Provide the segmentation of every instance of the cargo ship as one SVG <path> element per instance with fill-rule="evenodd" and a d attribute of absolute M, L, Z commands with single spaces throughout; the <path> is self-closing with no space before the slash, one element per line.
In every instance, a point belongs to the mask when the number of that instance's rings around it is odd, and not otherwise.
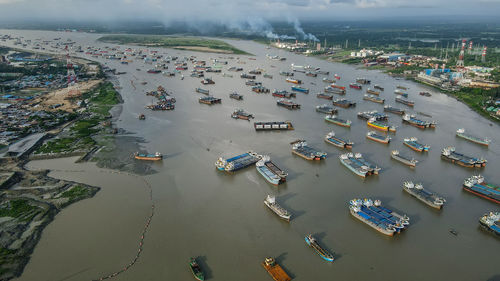
<path fill-rule="evenodd" d="M 262 264 L 262 265 L 266 271 L 270 274 L 274 281 L 288 281 L 292 280 L 281 267 L 272 257 L 267 257 Z"/>
<path fill-rule="evenodd" d="M 383 143 L 383 144 L 387 144 L 390 142 L 391 138 L 392 137 L 380 135 L 373 131 L 369 131 L 368 133 L 367 131 L 366 138 L 367 138 L 376 142 Z"/>
<path fill-rule="evenodd" d="M 397 89 L 408 90 L 408 88 L 404 86 L 400 85 L 397 85 L 396 89 L 397 87 Z"/>
<path fill-rule="evenodd" d="M 279 205 L 276 201 L 276 200 L 275 196 L 267 195 L 266 199 L 264 201 L 265 205 L 270 209 L 283 220 L 290 221 L 291 217 L 291 214 L 285 209 Z"/>
<path fill-rule="evenodd" d="M 361 153 L 346 153 L 339 155 L 339 159 L 341 163 L 354 173 L 359 176 L 363 178 L 372 175 L 378 175 L 380 170 L 377 166 L 370 163 L 364 159 Z"/>
<path fill-rule="evenodd" d="M 195 258 L 191 258 L 189 264 L 191 271 L 193 275 L 196 280 L 203 281 L 205 280 L 205 276 L 201 268 L 197 262 Z"/>
<path fill-rule="evenodd" d="M 146 72 L 152 74 L 157 74 L 161 73 L 161 70 L 151 69 L 150 69 Z"/>
<path fill-rule="evenodd" d="M 357 78 L 356 81 L 356 83 L 363 84 L 370 84 L 371 82 L 371 81 L 365 78 Z"/>
<path fill-rule="evenodd" d="M 278 185 L 283 183 L 286 182 L 286 177 L 289 175 L 281 169 L 279 168 L 272 162 L 271 161 L 269 156 L 265 155 L 256 164 L 256 168 L 259 173 L 270 183 L 277 186 Z"/>
<path fill-rule="evenodd" d="M 463 189 L 469 192 L 498 204 L 500 204 L 500 187 L 490 184 L 486 183 L 481 175 L 475 175 L 465 180 L 463 185 Z"/>
<path fill-rule="evenodd" d="M 333 107 L 326 104 L 322 104 L 324 105 L 320 105 L 316 106 L 316 111 L 322 113 L 333 115 L 337 113 L 338 111 L 337 109 Z"/>
<path fill-rule="evenodd" d="M 324 75 L 328 75 L 331 73 L 329 71 L 325 71 L 317 70 L 316 73 L 319 74 Z"/>
<path fill-rule="evenodd" d="M 433 96 L 428 92 L 419 92 L 419 94 L 422 96 L 429 97 Z"/>
<path fill-rule="evenodd" d="M 412 137 L 410 138 L 405 138 L 403 141 L 404 145 L 405 145 L 415 151 L 420 152 L 428 152 L 430 148 L 430 146 L 419 143 L 417 138 L 416 137 Z"/>
<path fill-rule="evenodd" d="M 400 162 L 408 166 L 412 167 L 416 167 L 416 164 L 419 162 L 413 158 L 411 158 L 407 156 L 401 155 L 399 151 L 398 150 L 394 150 L 392 151 L 391 152 L 391 158 Z"/>
<path fill-rule="evenodd" d="M 421 129 L 431 128 L 435 128 L 436 126 L 436 122 L 434 121 L 426 121 L 418 119 L 417 119 L 415 115 L 404 114 L 402 118 L 402 122 Z"/>
<path fill-rule="evenodd" d="M 352 149 L 353 143 L 354 142 L 344 140 L 335 136 L 335 132 L 333 130 L 326 135 L 324 139 L 325 141 L 326 142 L 337 147 L 344 149 Z"/>
<path fill-rule="evenodd" d="M 273 75 L 267 74 L 267 73 L 263 75 L 264 78 L 273 79 Z"/>
<path fill-rule="evenodd" d="M 396 132 L 396 127 L 381 122 L 376 120 L 375 118 L 372 118 L 367 121 L 367 126 L 371 127 L 378 130 L 388 132 Z"/>
<path fill-rule="evenodd" d="M 140 160 L 157 161 L 161 160 L 163 159 L 163 155 L 161 153 L 157 152 L 154 154 L 148 154 L 136 152 L 134 155 L 134 158 Z"/>
<path fill-rule="evenodd" d="M 270 91 L 269 89 L 261 85 L 255 85 L 257 86 L 252 86 L 251 90 L 254 92 L 259 93 L 269 93 Z"/>
<path fill-rule="evenodd" d="M 357 117 L 365 120 L 369 120 L 373 118 L 378 121 L 386 121 L 388 118 L 387 114 L 379 113 L 376 111 L 367 111 L 365 112 L 358 112 Z"/>
<path fill-rule="evenodd" d="M 333 100 L 333 95 L 324 93 L 318 93 L 317 96 L 317 98 L 320 98 L 329 100 Z"/>
<path fill-rule="evenodd" d="M 335 74 L 334 77 L 335 79 L 339 80 L 342 78 L 337 74 Z"/>
<path fill-rule="evenodd" d="M 333 94 L 344 95 L 346 94 L 346 91 L 338 88 L 333 88 L 335 87 L 327 86 L 329 87 L 325 87 L 324 90 L 325 93 L 329 93 Z"/>
<path fill-rule="evenodd" d="M 263 72 L 259 69 L 254 69 L 256 70 L 251 70 L 250 69 L 249 74 L 254 75 L 261 75 L 262 73 Z M 256 78 L 251 78 L 254 79 Z"/>
<path fill-rule="evenodd" d="M 358 199 L 354 199 L 349 202 L 350 213 L 356 218 L 378 231 L 389 236 L 399 233 L 409 225 L 409 218 L 405 215 L 401 215 L 387 208 L 381 206 L 381 201 L 379 200 L 363 199 L 365 200 Z"/>
<path fill-rule="evenodd" d="M 380 94 L 380 92 L 378 91 L 371 90 L 369 87 L 366 91 L 366 93 L 375 95 L 379 96 Z"/>
<path fill-rule="evenodd" d="M 245 85 L 250 86 L 255 86 L 262 85 L 262 83 L 260 82 L 258 82 L 254 80 L 247 80 L 245 83 Z"/>
<path fill-rule="evenodd" d="M 251 151 L 241 154 L 231 158 L 227 159 L 220 157 L 215 163 L 216 168 L 220 171 L 233 172 L 247 167 L 254 164 L 261 159 L 261 156 Z"/>
<path fill-rule="evenodd" d="M 377 89 L 381 91 L 384 91 L 384 88 L 376 84 L 374 85 L 374 89 Z"/>
<path fill-rule="evenodd" d="M 377 103 L 384 104 L 385 100 L 386 99 L 383 99 L 374 95 L 367 95 L 365 94 L 363 98 L 363 100 L 371 101 L 372 102 Z"/>
<path fill-rule="evenodd" d="M 272 91 L 272 96 L 283 98 L 295 98 L 297 93 L 289 92 L 285 90 L 283 90 L 279 91 L 275 89 Z"/>
<path fill-rule="evenodd" d="M 240 78 L 244 79 L 248 79 L 252 80 L 256 79 L 256 76 L 255 75 L 245 74 L 247 73 L 242 73 L 241 75 L 240 73 Z"/>
<path fill-rule="evenodd" d="M 210 105 L 215 104 L 219 104 L 221 103 L 221 99 L 220 98 L 216 98 L 212 96 L 206 96 L 208 97 L 203 97 L 199 98 L 199 103 L 207 104 Z"/>
<path fill-rule="evenodd" d="M 346 120 L 338 118 L 336 115 L 329 115 L 325 116 L 325 121 L 338 125 L 343 127 L 347 127 L 350 128 L 352 122 L 350 120 Z"/>
<path fill-rule="evenodd" d="M 415 184 L 410 181 L 404 182 L 403 189 L 403 190 L 431 207 L 435 208 L 436 209 L 442 209 L 443 206 L 446 201 L 443 197 L 441 197 L 430 191 L 423 188 L 422 184 Z"/>
<path fill-rule="evenodd" d="M 308 146 L 306 141 L 304 140 L 298 140 L 291 143 L 292 147 L 292 153 L 297 155 L 307 160 L 316 160 L 318 161 L 326 158 L 327 154 L 326 152 L 323 152 L 309 146 Z"/>
<path fill-rule="evenodd" d="M 251 118 L 252 120 L 254 117 L 253 115 L 246 112 L 242 109 L 236 109 L 231 115 L 232 118 L 237 119 L 248 120 L 249 122 Z"/>
<path fill-rule="evenodd" d="M 238 94 L 237 92 L 232 92 L 234 93 L 229 94 L 229 97 L 236 100 L 243 100 L 243 95 Z"/>
<path fill-rule="evenodd" d="M 206 78 L 202 80 L 201 83 L 205 85 L 214 84 L 216 83 L 210 78 Z"/>
<path fill-rule="evenodd" d="M 278 73 L 282 76 L 287 76 L 291 77 L 295 75 L 294 74 L 293 72 L 281 71 Z"/>
<path fill-rule="evenodd" d="M 413 107 L 414 105 L 414 101 L 409 100 L 397 97 L 395 99 L 396 102 L 404 104 L 408 106 Z"/>
<path fill-rule="evenodd" d="M 300 84 L 302 83 L 301 80 L 289 78 L 286 78 L 286 82 L 287 82 L 295 84 Z"/>
<path fill-rule="evenodd" d="M 487 138 L 482 138 L 470 135 L 465 133 L 465 129 L 461 128 L 456 131 L 456 136 L 460 137 L 474 143 L 486 146 L 489 146 L 489 144 L 491 141 Z"/>
<path fill-rule="evenodd" d="M 330 87 L 340 89 L 345 91 L 347 89 L 343 86 L 340 86 L 335 84 L 331 84 Z"/>
<path fill-rule="evenodd" d="M 491 212 L 482 216 L 479 220 L 480 224 L 486 229 L 490 231 L 491 231 L 497 235 L 500 235 L 500 212 Z"/>
<path fill-rule="evenodd" d="M 328 78 L 323 78 L 322 81 L 326 83 L 334 83 L 335 81 L 335 80 Z"/>
<path fill-rule="evenodd" d="M 317 73 L 308 71 L 308 72 L 305 73 L 306 76 L 313 77 L 317 77 Z"/>
<path fill-rule="evenodd" d="M 281 98 L 282 99 L 277 100 L 277 105 L 283 107 L 284 107 L 290 110 L 295 109 L 300 109 L 300 104 L 296 103 L 293 102 L 293 101 Z"/>
<path fill-rule="evenodd" d="M 282 122 L 256 122 L 254 123 L 254 127 L 256 131 L 276 130 L 294 130 L 294 129 L 291 122 L 289 121 L 286 121 Z"/>
<path fill-rule="evenodd" d="M 464 154 L 456 152 L 454 147 L 449 146 L 443 149 L 441 153 L 441 158 L 449 161 L 453 163 L 464 167 L 473 168 L 482 168 L 486 166 L 487 160 L 486 160 L 482 158 L 476 158 L 464 155 Z"/>
<path fill-rule="evenodd" d="M 402 91 L 403 90 L 396 89 L 394 92 L 394 94 L 399 95 L 406 98 L 408 97 L 408 94 Z"/>
<path fill-rule="evenodd" d="M 405 114 L 405 111 L 403 109 L 397 108 L 389 105 L 385 105 L 387 106 L 384 106 L 384 111 L 396 114 L 401 115 Z"/>
<path fill-rule="evenodd" d="M 291 90 L 294 91 L 305 93 L 307 94 L 309 93 L 309 89 L 303 87 L 297 86 L 293 86 L 292 85 Z"/>
<path fill-rule="evenodd" d="M 207 95 L 209 94 L 209 90 L 204 89 L 200 88 L 196 88 L 195 91 L 198 93 L 206 94 Z"/>
<path fill-rule="evenodd" d="M 356 107 L 356 103 L 352 101 L 350 101 L 346 99 L 336 99 L 332 101 L 332 103 L 333 105 L 338 106 L 344 108 Z"/>
<path fill-rule="evenodd" d="M 224 73 L 221 75 L 224 77 L 233 78 L 233 75 L 232 74 Z"/>
<path fill-rule="evenodd" d="M 317 241 L 312 235 L 313 234 L 307 234 L 309 235 L 305 236 L 305 240 L 308 245 L 313 248 L 320 257 L 329 262 L 333 262 L 334 260 L 334 256 L 331 254 L 325 249 L 320 246 Z"/>
<path fill-rule="evenodd" d="M 361 90 L 362 88 L 362 86 L 360 84 L 356 83 L 352 83 L 348 85 L 350 86 L 349 87 L 354 89 Z"/>

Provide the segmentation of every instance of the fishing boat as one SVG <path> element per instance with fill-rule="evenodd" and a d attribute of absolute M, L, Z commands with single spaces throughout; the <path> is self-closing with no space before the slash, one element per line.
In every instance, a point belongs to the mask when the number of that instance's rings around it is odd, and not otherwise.
<path fill-rule="evenodd" d="M 480 225 L 484 227 L 486 229 L 496 234 L 496 235 L 500 235 L 500 212 L 490 212 L 486 214 L 485 214 L 479 219 Z"/>
<path fill-rule="evenodd" d="M 290 99 L 288 98 L 294 98 L 296 97 L 296 93 L 290 92 L 283 90 L 279 91 L 275 89 L 272 92 L 272 96 L 277 97 Z"/>
<path fill-rule="evenodd" d="M 253 115 L 246 112 L 242 109 L 236 109 L 231 115 L 232 118 L 237 119 L 238 119 L 246 120 L 251 121 L 249 120 L 255 117 Z"/>
<path fill-rule="evenodd" d="M 305 140 L 297 140 L 289 144 L 293 145 L 292 146 L 292 153 L 297 155 L 307 160 L 316 160 L 318 161 L 326 158 L 327 154 L 326 152 L 323 152 L 314 148 L 310 147 Z"/>
<path fill-rule="evenodd" d="M 317 98 L 320 98 L 329 100 L 333 100 L 333 95 L 324 93 L 318 93 L 317 96 Z"/>
<path fill-rule="evenodd" d="M 338 125 L 343 127 L 347 127 L 350 128 L 352 122 L 350 120 L 346 120 L 338 118 L 337 115 L 329 115 L 325 116 L 325 121 Z"/>
<path fill-rule="evenodd" d="M 191 271 L 193 275 L 196 280 L 203 281 L 205 280 L 205 276 L 201 268 L 197 262 L 195 258 L 191 258 L 189 264 Z"/>
<path fill-rule="evenodd" d="M 280 130 L 294 130 L 291 121 L 285 121 L 283 122 L 256 122 L 254 123 L 254 127 L 256 131 L 261 131 Z"/>
<path fill-rule="evenodd" d="M 409 100 L 398 97 L 396 97 L 395 100 L 396 102 L 404 104 L 408 106 L 413 107 L 414 105 L 414 101 Z"/>
<path fill-rule="evenodd" d="M 279 168 L 272 162 L 271 161 L 269 156 L 266 155 L 261 157 L 263 158 L 256 163 L 256 168 L 259 173 L 270 183 L 277 186 L 278 185 L 283 183 L 286 182 L 286 177 L 289 175 L 281 169 Z"/>
<path fill-rule="evenodd" d="M 338 111 L 337 109 L 333 107 L 326 104 L 322 104 L 324 105 L 320 105 L 316 106 L 316 111 L 322 113 L 333 115 L 337 113 Z"/>
<path fill-rule="evenodd" d="M 199 98 L 199 103 L 207 104 L 210 105 L 215 104 L 219 104 L 221 103 L 221 99 L 220 98 L 216 98 L 212 96 L 205 96 L 207 97 L 203 97 Z"/>
<path fill-rule="evenodd" d="M 335 132 L 333 130 L 326 135 L 324 139 L 325 141 L 326 142 L 337 147 L 344 149 L 352 149 L 353 143 L 354 142 L 344 140 L 340 138 L 335 136 Z"/>
<path fill-rule="evenodd" d="M 484 177 L 480 175 L 475 175 L 465 180 L 463 185 L 463 189 L 469 192 L 495 203 L 500 204 L 500 187 L 489 183 L 485 182 Z"/>
<path fill-rule="evenodd" d="M 417 138 L 416 137 L 412 137 L 410 138 L 406 138 L 403 140 L 403 144 L 415 151 L 420 152 L 428 152 L 430 148 L 430 146 L 419 143 Z"/>
<path fill-rule="evenodd" d="M 312 235 L 313 234 L 308 234 L 305 238 L 306 243 L 315 250 L 317 254 L 325 260 L 329 262 L 333 262 L 334 260 L 334 256 L 331 254 L 325 249 L 319 245 L 317 241 Z"/>
<path fill-rule="evenodd" d="M 350 82 L 349 87 L 354 89 L 361 90 L 362 88 L 362 86 L 360 84 L 356 83 L 351 83 Z"/>
<path fill-rule="evenodd" d="M 243 95 L 238 94 L 237 92 L 232 92 L 234 93 L 229 94 L 229 97 L 236 100 L 243 100 Z"/>
<path fill-rule="evenodd" d="M 372 118 L 367 121 L 367 126 L 371 127 L 378 130 L 388 132 L 396 132 L 396 127 L 381 122 L 376 120 L 375 118 Z"/>
<path fill-rule="evenodd" d="M 377 103 L 384 104 L 385 100 L 386 99 L 383 99 L 374 95 L 367 95 L 365 94 L 363 98 L 363 100 L 371 101 L 372 102 Z"/>
<path fill-rule="evenodd" d="M 486 166 L 487 160 L 480 158 L 471 157 L 455 151 L 455 148 L 450 146 L 443 149 L 441 153 L 441 158 L 449 161 L 453 163 L 464 167 L 473 168 L 482 168 Z"/>
<path fill-rule="evenodd" d="M 358 115 L 358 118 L 366 120 L 369 120 L 373 118 L 378 121 L 386 121 L 388 118 L 387 114 L 381 113 L 376 112 L 378 111 L 367 111 L 365 112 L 358 112 L 357 117 Z"/>
<path fill-rule="evenodd" d="M 378 91 L 371 90 L 369 87 L 366 91 L 366 93 L 375 95 L 379 96 L 380 94 L 380 92 Z"/>
<path fill-rule="evenodd" d="M 277 105 L 283 107 L 284 107 L 290 110 L 295 109 L 300 109 L 300 104 L 296 103 L 293 102 L 293 101 L 281 98 L 277 100 Z"/>
<path fill-rule="evenodd" d="M 305 93 L 307 94 L 309 93 L 309 89 L 303 87 L 297 86 L 293 86 L 292 85 L 291 90 L 294 91 Z"/>
<path fill-rule="evenodd" d="M 324 92 L 327 93 L 342 95 L 345 95 L 346 93 L 346 91 L 338 88 L 330 87 L 332 86 L 328 86 L 324 88 Z"/>
<path fill-rule="evenodd" d="M 344 108 L 355 107 L 356 105 L 356 103 L 352 101 L 345 99 L 336 99 L 332 101 L 332 103 L 333 105 L 338 106 Z"/>
<path fill-rule="evenodd" d="M 374 85 L 374 89 L 377 89 L 381 91 L 384 91 L 384 88 L 376 84 Z"/>
<path fill-rule="evenodd" d="M 262 263 L 262 265 L 266 271 L 270 274 L 274 281 L 290 281 L 291 279 L 278 263 L 277 264 L 274 258 L 270 257 L 267 257 Z"/>
<path fill-rule="evenodd" d="M 302 83 L 301 80 L 289 78 L 286 78 L 285 81 L 291 83 L 296 84 L 300 84 Z"/>
<path fill-rule="evenodd" d="M 387 144 L 390 142 L 391 138 L 392 137 L 380 135 L 373 131 L 369 131 L 368 133 L 367 131 L 366 137 L 369 139 L 380 143 Z"/>
<path fill-rule="evenodd" d="M 408 94 L 399 89 L 396 89 L 394 92 L 394 94 L 399 95 L 406 98 L 408 97 Z"/>
<path fill-rule="evenodd" d="M 400 115 L 406 114 L 404 113 L 406 112 L 402 109 L 397 108 L 390 105 L 386 105 L 385 107 L 384 105 L 384 111 Z"/>
<path fill-rule="evenodd" d="M 489 145 L 491 141 L 487 138 L 482 138 L 470 135 L 465 133 L 465 129 L 461 128 L 456 131 L 456 136 L 467 140 L 474 143 L 486 146 L 490 146 Z"/>
<path fill-rule="evenodd" d="M 200 88 L 196 88 L 195 91 L 198 93 L 206 94 L 207 95 L 209 94 L 209 90 L 204 89 Z"/>
<path fill-rule="evenodd" d="M 435 128 L 436 126 L 436 122 L 434 121 L 426 121 L 418 119 L 417 119 L 415 115 L 404 114 L 402 118 L 402 122 L 421 129 L 431 128 Z"/>
<path fill-rule="evenodd" d="M 291 217 L 291 214 L 285 209 L 279 205 L 276 201 L 276 200 L 275 196 L 269 195 L 268 194 L 266 198 L 264 201 L 265 205 L 270 209 L 282 219 L 287 220 L 285 221 L 290 221 Z"/>
<path fill-rule="evenodd" d="M 403 190 L 428 205 L 436 209 L 442 209 L 443 206 L 446 201 L 443 197 L 441 197 L 430 191 L 425 189 L 424 188 L 422 184 L 415 184 L 410 181 L 404 182 L 403 189 Z"/>
<path fill-rule="evenodd" d="M 411 158 L 407 156 L 402 155 L 398 150 L 394 150 L 392 151 L 391 152 L 391 158 L 400 162 L 408 166 L 412 167 L 416 167 L 416 164 L 419 162 L 413 158 Z"/>
<path fill-rule="evenodd" d="M 157 152 L 153 154 L 148 154 L 136 152 L 134 155 L 134 158 L 140 160 L 157 161 L 161 160 L 163 159 L 163 155 L 161 153 Z"/>
<path fill-rule="evenodd" d="M 244 153 L 231 158 L 225 159 L 227 158 L 219 157 L 215 164 L 216 168 L 220 171 L 233 172 L 247 167 L 254 164 L 261 159 L 262 156 L 254 152 L 251 151 Z"/>
<path fill-rule="evenodd" d="M 378 175 L 380 168 L 364 159 L 361 153 L 346 153 L 339 155 L 339 159 L 341 163 L 354 173 L 359 176 L 363 178 L 372 175 Z"/>
<path fill-rule="evenodd" d="M 410 219 L 405 215 L 401 215 L 385 207 L 381 206 L 381 200 L 362 199 L 354 199 L 349 202 L 350 213 L 356 218 L 378 231 L 386 235 L 391 236 L 400 232 L 408 227 Z"/>
<path fill-rule="evenodd" d="M 356 83 L 363 84 L 370 84 L 371 82 L 371 81 L 365 78 L 357 78 L 356 81 Z"/>

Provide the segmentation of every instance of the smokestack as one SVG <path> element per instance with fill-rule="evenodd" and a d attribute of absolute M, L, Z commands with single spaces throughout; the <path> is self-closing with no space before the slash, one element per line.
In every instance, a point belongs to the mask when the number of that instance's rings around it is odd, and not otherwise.
<path fill-rule="evenodd" d="M 482 53 L 482 55 L 481 62 L 483 62 L 483 64 L 486 60 L 487 46 L 484 46 Z"/>

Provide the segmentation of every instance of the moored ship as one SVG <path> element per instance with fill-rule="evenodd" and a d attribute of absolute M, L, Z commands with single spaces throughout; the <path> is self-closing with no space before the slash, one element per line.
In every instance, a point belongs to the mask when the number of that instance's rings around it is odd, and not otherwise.
<path fill-rule="evenodd" d="M 225 159 L 227 158 L 220 157 L 215 163 L 216 168 L 221 171 L 232 172 L 245 168 L 255 163 L 261 159 L 261 156 L 254 152 L 250 151 L 249 152 L 241 154 L 231 158 Z"/>
<path fill-rule="evenodd" d="M 401 115 L 405 114 L 405 111 L 402 109 L 394 107 L 390 105 L 385 105 L 384 107 L 384 111 L 396 114 Z"/>
<path fill-rule="evenodd" d="M 362 88 L 362 86 L 360 84 L 356 83 L 351 83 L 350 82 L 349 87 L 354 89 L 361 90 Z"/>
<path fill-rule="evenodd" d="M 333 100 L 333 95 L 324 93 L 318 93 L 317 96 L 317 98 L 320 98 L 329 100 Z"/>
<path fill-rule="evenodd" d="M 221 99 L 220 98 L 216 98 L 212 96 L 205 96 L 207 97 L 203 97 L 199 98 L 199 103 L 207 104 L 210 105 L 215 104 L 219 104 L 221 103 Z"/>
<path fill-rule="evenodd" d="M 489 146 L 489 144 L 491 141 L 487 138 L 482 138 L 470 135 L 465 133 L 465 129 L 461 128 L 456 131 L 456 134 L 457 136 L 472 142 L 478 144 L 486 146 Z"/>
<path fill-rule="evenodd" d="M 254 127 L 256 131 L 261 131 L 280 130 L 294 130 L 291 121 L 287 121 L 279 122 L 273 121 L 271 122 L 256 122 L 254 123 Z"/>
<path fill-rule="evenodd" d="M 485 182 L 484 177 L 480 175 L 476 175 L 466 179 L 463 184 L 463 189 L 469 192 L 495 203 L 500 204 L 500 187 L 489 183 Z"/>
<path fill-rule="evenodd" d="M 294 98 L 296 97 L 296 93 L 290 92 L 283 90 L 279 91 L 275 89 L 272 92 L 272 96 L 277 97 L 290 99 L 288 98 Z"/>
<path fill-rule="evenodd" d="M 324 105 L 320 105 L 316 106 L 316 111 L 322 113 L 333 115 L 337 113 L 338 111 L 337 109 L 333 107 L 326 104 L 322 104 Z"/>
<path fill-rule="evenodd" d="M 267 257 L 263 263 L 262 261 L 262 265 L 269 274 L 270 274 L 274 281 L 290 281 L 291 279 L 279 264 L 277 264 L 274 258 L 268 257 L 268 259 Z"/>
<path fill-rule="evenodd" d="M 326 152 L 323 152 L 314 148 L 310 147 L 305 140 L 298 140 L 291 143 L 292 147 L 292 153 L 293 153 L 307 160 L 316 160 L 318 161 L 326 158 L 327 154 Z"/>
<path fill-rule="evenodd" d="M 473 168 L 482 168 L 486 166 L 487 160 L 480 158 L 471 157 L 455 151 L 455 147 L 450 146 L 443 149 L 441 153 L 441 158 L 449 161 L 453 163 L 464 167 Z"/>
<path fill-rule="evenodd" d="M 361 153 L 347 153 L 339 155 L 339 159 L 343 165 L 357 175 L 364 178 L 371 175 L 378 175 L 380 168 L 364 159 Z"/>
<path fill-rule="evenodd" d="M 405 114 L 402 118 L 402 122 L 413 126 L 422 129 L 431 128 L 435 128 L 436 126 L 436 122 L 434 121 L 426 121 L 418 119 L 417 119 L 415 115 L 413 115 Z"/>
<path fill-rule="evenodd" d="M 383 99 L 374 95 L 367 95 L 365 94 L 363 98 L 363 100 L 371 101 L 372 102 L 377 103 L 384 104 L 385 100 L 386 99 Z"/>
<path fill-rule="evenodd" d="M 398 97 L 396 97 L 395 100 L 396 102 L 404 104 L 408 106 L 413 107 L 414 105 L 414 101 L 413 101 L 406 99 Z"/>
<path fill-rule="evenodd" d="M 305 93 L 307 94 L 309 93 L 309 89 L 303 87 L 297 86 L 293 86 L 292 85 L 291 90 L 294 91 Z"/>
<path fill-rule="evenodd" d="M 208 95 L 209 94 L 209 90 L 204 89 L 200 88 L 196 88 L 195 90 L 196 92 Z"/>
<path fill-rule="evenodd" d="M 293 101 L 281 98 L 282 99 L 277 100 L 277 105 L 283 107 L 284 107 L 290 110 L 295 109 L 300 109 L 300 104 L 293 102 Z"/>
<path fill-rule="evenodd" d="M 391 158 L 400 162 L 408 166 L 412 167 L 416 167 L 416 164 L 419 162 L 413 158 L 403 155 L 397 150 L 393 150 L 392 152 L 391 150 Z"/>
<path fill-rule="evenodd" d="M 490 231 L 491 231 L 497 235 L 500 235 L 500 212 L 489 212 L 481 217 L 479 220 L 480 224 L 485 228 Z"/>
<path fill-rule="evenodd" d="M 337 115 L 329 115 L 325 116 L 325 121 L 338 125 L 343 127 L 347 127 L 350 128 L 352 122 L 349 120 L 345 120 L 337 117 Z"/>
<path fill-rule="evenodd" d="M 347 141 L 335 136 L 335 132 L 333 130 L 326 135 L 324 140 L 328 143 L 337 147 L 344 149 L 352 149 L 353 144 L 354 143 L 348 140 Z"/>
<path fill-rule="evenodd" d="M 237 92 L 234 92 L 230 94 L 229 97 L 236 100 L 243 100 L 243 95 L 238 94 Z"/>
<path fill-rule="evenodd" d="M 249 120 L 255 117 L 253 115 L 246 112 L 242 109 L 236 109 L 231 115 L 232 118 L 237 119 L 238 119 L 246 120 L 251 121 Z"/>
<path fill-rule="evenodd" d="M 163 159 L 163 155 L 161 153 L 157 152 L 153 154 L 141 153 L 137 152 L 134 154 L 134 158 L 140 160 L 157 161 L 161 160 Z"/>
<path fill-rule="evenodd" d="M 417 138 L 416 137 L 412 137 L 410 138 L 405 138 L 403 141 L 404 145 L 405 145 L 415 151 L 420 152 L 428 152 L 430 148 L 430 146 L 419 143 Z"/>
<path fill-rule="evenodd" d="M 355 107 L 356 105 L 356 103 L 352 101 L 345 99 L 336 99 L 332 101 L 332 103 L 333 105 L 338 106 L 344 108 Z"/>
<path fill-rule="evenodd" d="M 277 186 L 278 185 L 283 183 L 286 182 L 286 177 L 289 175 L 281 169 L 279 168 L 272 162 L 271 161 L 269 156 L 265 155 L 256 164 L 256 168 L 259 173 L 270 183 Z"/>
<path fill-rule="evenodd" d="M 388 132 L 396 132 L 396 127 L 381 122 L 376 120 L 375 118 L 372 118 L 367 121 L 367 126 L 371 127 L 378 130 Z"/>
<path fill-rule="evenodd" d="M 381 201 L 379 200 L 363 199 L 365 200 L 358 199 L 354 199 L 349 202 L 350 213 L 356 218 L 378 231 L 389 236 L 399 233 L 409 225 L 409 218 L 405 215 L 401 215 L 385 207 L 381 206 Z"/>
<path fill-rule="evenodd" d="M 296 84 L 300 84 L 302 83 L 301 80 L 289 78 L 286 78 L 285 81 L 291 83 Z"/>
<path fill-rule="evenodd" d="M 410 181 L 404 182 L 403 189 L 404 190 L 411 195 L 423 202 L 429 206 L 434 208 L 437 209 L 442 209 L 443 206 L 446 201 L 443 197 L 441 197 L 430 191 L 425 189 L 422 184 L 415 184 Z"/>
<path fill-rule="evenodd" d="M 329 93 L 341 95 L 345 95 L 346 93 L 346 91 L 342 89 L 337 88 L 329 86 L 327 87 L 325 87 L 324 90 L 325 93 Z"/>
<path fill-rule="evenodd" d="M 279 205 L 276 201 L 276 200 L 275 196 L 267 195 L 266 199 L 264 201 L 265 205 L 270 209 L 277 215 L 282 219 L 287 220 L 285 221 L 290 221 L 291 217 L 291 214 L 285 209 Z"/>
<path fill-rule="evenodd" d="M 369 131 L 368 133 L 367 131 L 366 137 L 369 139 L 380 143 L 387 144 L 390 142 L 391 138 L 391 137 L 384 135 L 380 135 L 373 131 Z"/>
<path fill-rule="evenodd" d="M 384 121 L 388 119 L 388 118 L 387 114 L 376 112 L 378 111 L 368 111 L 364 112 L 358 112 L 357 117 L 365 120 L 369 120 L 373 118 L 378 121 Z"/>
<path fill-rule="evenodd" d="M 205 276 L 201 268 L 197 262 L 195 258 L 191 258 L 189 264 L 191 271 L 193 275 L 196 280 L 203 281 L 205 280 Z"/>
<path fill-rule="evenodd" d="M 305 236 L 305 240 L 307 244 L 315 250 L 317 254 L 325 260 L 331 262 L 335 261 L 334 260 L 334 256 L 331 254 L 325 249 L 319 245 L 317 241 L 312 235 L 313 234 L 308 234 L 310 235 Z"/>

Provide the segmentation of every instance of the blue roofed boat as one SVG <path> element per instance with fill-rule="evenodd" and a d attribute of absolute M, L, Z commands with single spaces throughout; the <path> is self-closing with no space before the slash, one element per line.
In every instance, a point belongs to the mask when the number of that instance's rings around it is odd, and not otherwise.
<path fill-rule="evenodd" d="M 245 168 L 255 163 L 260 160 L 262 156 L 254 152 L 250 151 L 249 152 L 242 154 L 236 156 L 228 159 L 221 157 L 214 163 L 217 169 L 221 171 L 232 172 Z"/>
<path fill-rule="evenodd" d="M 256 163 L 256 168 L 257 170 L 267 181 L 276 186 L 282 183 L 286 182 L 286 178 L 288 174 L 279 168 L 272 162 L 271 161 L 269 156 L 265 155 Z"/>
<path fill-rule="evenodd" d="M 497 235 L 500 235 L 500 212 L 491 212 L 482 216 L 479 220 L 480 224 L 487 229 L 491 231 Z"/>

